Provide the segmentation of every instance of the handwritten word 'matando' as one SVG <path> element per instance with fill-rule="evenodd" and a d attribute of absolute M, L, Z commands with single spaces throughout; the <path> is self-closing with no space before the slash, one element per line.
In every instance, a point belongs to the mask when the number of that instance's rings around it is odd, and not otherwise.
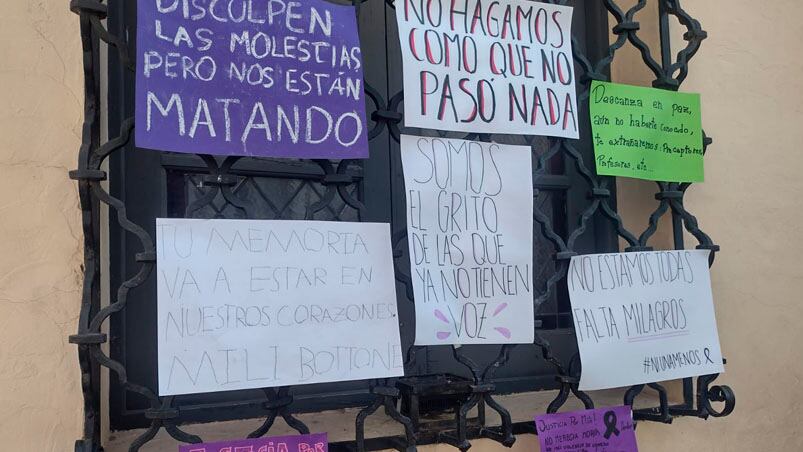
<path fill-rule="evenodd" d="M 198 98 L 197 103 L 189 105 L 180 93 L 173 93 L 164 96 L 148 91 L 146 101 L 146 129 L 150 131 L 155 121 L 169 121 L 176 127 L 175 132 L 180 136 L 195 137 L 200 129 L 213 138 L 222 135 L 227 143 L 235 139 L 246 144 L 253 133 L 256 137 L 264 137 L 265 142 L 279 142 L 288 141 L 294 143 L 301 141 L 310 144 L 319 144 L 333 137 L 342 147 L 350 147 L 358 141 L 362 134 L 364 126 L 362 120 L 357 112 L 345 112 L 335 117 L 326 109 L 316 106 L 312 106 L 302 109 L 297 106 L 287 107 L 280 105 L 269 105 L 267 109 L 262 101 L 251 101 L 247 103 L 239 98 L 212 99 Z M 162 117 L 157 119 L 157 114 Z"/>

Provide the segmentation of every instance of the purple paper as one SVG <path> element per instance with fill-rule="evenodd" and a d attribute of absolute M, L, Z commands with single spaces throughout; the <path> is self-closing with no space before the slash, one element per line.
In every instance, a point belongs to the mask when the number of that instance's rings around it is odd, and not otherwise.
<path fill-rule="evenodd" d="M 326 432 L 317 434 L 280 436 L 209 443 L 186 445 L 179 446 L 179 452 L 328 452 L 328 441 Z"/>
<path fill-rule="evenodd" d="M 619 406 L 563 413 L 538 415 L 535 419 L 540 444 L 542 452 L 562 452 L 566 451 L 577 452 L 589 451 L 600 452 L 637 452 L 637 445 L 632 416 L 632 412 L 630 406 Z"/>
<path fill-rule="evenodd" d="M 136 119 L 135 140 L 138 147 L 185 153 L 300 158 L 368 158 L 368 149 L 361 51 L 354 7 L 335 4 L 322 0 L 139 0 L 138 6 L 136 73 Z"/>

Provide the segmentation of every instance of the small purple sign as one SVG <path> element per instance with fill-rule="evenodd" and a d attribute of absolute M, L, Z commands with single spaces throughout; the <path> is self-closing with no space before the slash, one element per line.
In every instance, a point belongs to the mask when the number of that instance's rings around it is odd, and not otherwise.
<path fill-rule="evenodd" d="M 319 433 L 315 434 L 303 435 L 280 436 L 209 443 L 186 445 L 179 446 L 179 452 L 328 452 L 328 441 L 326 433 Z"/>
<path fill-rule="evenodd" d="M 538 415 L 535 419 L 540 444 L 542 452 L 560 452 L 564 451 L 579 452 L 585 451 L 604 452 L 634 452 L 638 451 L 632 416 L 631 406 L 620 406 L 563 413 Z"/>
<path fill-rule="evenodd" d="M 368 148 L 361 52 L 354 6 L 333 4 L 324 0 L 138 0 L 137 5 L 136 122 L 135 139 L 137 147 L 185 153 L 296 158 L 368 158 Z"/>

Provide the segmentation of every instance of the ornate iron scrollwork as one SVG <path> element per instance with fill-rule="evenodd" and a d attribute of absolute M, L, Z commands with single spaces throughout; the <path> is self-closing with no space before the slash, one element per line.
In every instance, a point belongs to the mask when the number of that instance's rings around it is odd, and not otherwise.
<path fill-rule="evenodd" d="M 102 23 L 109 9 L 99 0 L 72 0 L 69 8 L 79 16 L 83 50 L 85 111 L 81 146 L 78 153 L 78 169 L 69 174 L 77 182 L 83 218 L 85 272 L 78 330 L 69 340 L 77 346 L 84 401 L 84 432 L 76 444 L 76 451 L 100 451 L 100 367 L 106 367 L 122 387 L 147 399 L 151 407 L 144 413 L 151 426 L 130 444 L 129 450 L 136 451 L 163 429 L 179 442 L 196 443 L 203 438 L 181 431 L 182 411 L 174 397 L 159 397 L 153 390 L 129 379 L 124 364 L 109 357 L 101 346 L 109 340 L 101 328 L 109 318 L 126 309 L 128 292 L 144 282 L 155 266 L 154 240 L 144 228 L 128 219 L 124 202 L 113 197 L 101 183 L 108 176 L 101 168 L 110 155 L 125 151 L 135 126 L 132 118 L 126 119 L 116 136 L 102 144 L 99 133 L 101 104 L 99 54 L 101 44 L 115 49 L 123 66 L 132 72 L 136 64 L 124 37 L 111 34 Z M 414 450 L 419 442 L 445 441 L 465 451 L 471 447 L 470 439 L 484 437 L 510 447 L 515 440 L 514 433 L 534 431 L 529 423 L 515 423 L 501 402 L 494 398 L 494 373 L 508 363 L 513 346 L 504 345 L 492 361 L 478 364 L 455 348 L 452 357 L 468 369 L 472 377 L 456 412 L 453 426 L 433 435 L 421 435 L 416 424 L 398 410 L 400 392 L 393 380 L 380 380 L 371 383 L 373 402 L 360 411 L 355 418 L 355 440 L 339 446 L 360 451 L 387 447 L 405 451 Z M 627 251 L 646 251 L 662 217 L 672 215 L 681 237 L 683 227 L 698 240 L 697 248 L 719 251 L 710 237 L 702 231 L 695 216 L 684 206 L 683 199 L 690 184 L 658 183 L 656 197 L 658 203 L 645 230 L 637 234 L 627 229 L 615 209 L 611 194 L 613 179 L 597 176 L 571 140 L 549 139 L 548 150 L 537 159 L 536 179 L 552 177 L 547 162 L 559 155 L 573 166 L 588 189 L 588 202 L 565 237 L 557 232 L 548 214 L 536 206 L 533 220 L 538 226 L 536 232 L 555 248 L 555 268 L 534 300 L 536 312 L 566 276 L 570 257 L 577 254 L 577 242 L 597 216 L 611 223 L 617 235 L 627 243 Z M 679 0 L 660 0 L 661 62 L 656 60 L 648 44 L 639 36 L 640 26 L 635 17 L 648 3 L 644 0 L 625 11 L 613 0 L 600 0 L 613 20 L 611 29 L 615 39 L 597 61 L 590 60 L 575 41 L 575 62 L 578 69 L 578 99 L 587 101 L 592 80 L 605 80 L 617 51 L 629 43 L 638 50 L 645 65 L 654 75 L 653 86 L 676 91 L 688 75 L 689 61 L 694 57 L 706 35 L 699 24 L 681 6 Z M 625 392 L 624 403 L 631 405 L 646 388 L 659 392 L 660 405 L 654 408 L 635 410 L 635 419 L 668 423 L 676 416 L 719 417 L 732 413 L 736 396 L 728 386 L 711 386 L 718 375 L 698 377 L 696 394 L 687 394 L 684 405 L 670 406 L 665 388 L 655 383 L 635 386 Z M 122 230 L 139 242 L 138 271 L 113 290 L 110 304 L 100 309 L 100 204 L 106 204 Z M 221 194 L 228 203 L 251 217 L 252 204 L 237 193 L 238 178 L 231 172 L 237 156 L 221 160 L 201 155 L 208 170 L 200 182 L 202 194 L 186 207 L 185 216 L 193 216 Z M 353 161 L 314 160 L 321 170 L 318 182 L 325 188 L 318 202 L 307 206 L 307 219 L 326 208 L 338 197 L 362 218 L 366 208 L 352 189 L 358 178 L 352 172 Z M 595 406 L 590 395 L 579 390 L 579 358 L 557 356 L 549 342 L 536 330 L 535 344 L 542 350 L 539 358 L 554 366 L 560 390 L 545 411 L 558 412 L 572 395 L 588 408 Z M 373 125 L 368 136 L 373 140 L 386 130 L 397 143 L 402 132 L 403 90 L 385 100 L 379 91 L 366 82 L 365 92 Z M 289 388 L 264 389 L 264 421 L 249 437 L 267 436 L 279 416 L 293 429 L 304 434 L 310 429 L 290 413 L 293 398 Z M 365 440 L 364 419 L 381 408 L 404 428 L 405 435 Z M 500 414 L 500 426 L 469 427 L 466 414 L 481 402 Z M 685 28 L 686 46 L 671 58 L 667 25 L 672 16 Z M 393 233 L 394 257 L 404 259 L 405 230 Z M 393 0 L 353 0 L 359 16 L 361 3 L 382 2 L 386 8 L 394 8 Z M 408 297 L 412 299 L 411 277 L 398 270 L 396 278 L 407 286 Z M 411 346 L 406 355 L 409 362 L 414 359 L 417 347 Z M 553 0 L 548 3 L 571 4 L 565 0 Z M 473 138 L 490 139 L 486 136 L 468 135 Z M 714 404 L 725 404 L 718 410 Z"/>

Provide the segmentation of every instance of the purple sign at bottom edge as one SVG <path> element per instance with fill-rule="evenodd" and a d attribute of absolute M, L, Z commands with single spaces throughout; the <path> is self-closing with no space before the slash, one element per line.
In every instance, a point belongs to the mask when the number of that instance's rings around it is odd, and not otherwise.
<path fill-rule="evenodd" d="M 535 417 L 535 421 L 542 452 L 634 452 L 638 451 L 632 416 L 632 410 L 630 406 L 620 406 L 561 413 L 539 415 Z"/>
<path fill-rule="evenodd" d="M 179 452 L 328 452 L 328 440 L 327 433 L 317 433 L 315 434 L 279 436 L 260 438 L 225 441 L 218 442 L 186 445 L 179 446 Z"/>

